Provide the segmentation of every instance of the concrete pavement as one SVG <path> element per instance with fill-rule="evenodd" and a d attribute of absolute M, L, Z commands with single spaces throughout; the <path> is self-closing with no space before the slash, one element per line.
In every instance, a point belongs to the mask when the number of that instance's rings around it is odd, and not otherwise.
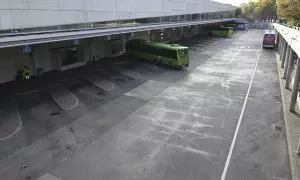
<path fill-rule="evenodd" d="M 130 80 L 120 80 L 119 76 L 111 77 L 115 72 L 102 73 L 121 88 L 128 90 L 125 94 L 89 113 L 45 138 L 13 154 L 0 162 L 0 179 L 39 178 L 43 179 L 47 178 L 69 180 L 102 180 L 148 180 L 152 179 L 159 180 L 194 180 L 198 179 L 209 180 L 253 180 L 262 179 L 271 180 L 275 179 L 290 180 L 289 164 L 283 126 L 279 87 L 273 50 L 261 50 L 263 31 L 257 30 L 251 30 L 247 32 L 237 32 L 233 38 L 219 39 L 195 38 L 184 43 L 192 47 L 191 58 L 191 66 L 185 70 L 180 71 L 166 70 L 162 75 L 150 77 L 147 82 L 137 81 L 131 83 L 136 88 L 130 88 Z M 17 171 L 25 163 L 27 167 Z M 20 172 L 17 177 L 16 171 Z"/>

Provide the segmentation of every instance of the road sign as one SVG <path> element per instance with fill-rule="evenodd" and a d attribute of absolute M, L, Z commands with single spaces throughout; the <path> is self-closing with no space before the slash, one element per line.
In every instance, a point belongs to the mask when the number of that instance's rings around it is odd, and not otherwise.
<path fill-rule="evenodd" d="M 32 52 L 32 46 L 30 45 L 24 45 L 26 46 L 22 46 L 22 52 L 25 54 L 27 54 Z"/>
<path fill-rule="evenodd" d="M 72 41 L 72 45 L 79 45 L 80 44 L 80 40 L 79 39 L 75 39 L 73 40 Z"/>

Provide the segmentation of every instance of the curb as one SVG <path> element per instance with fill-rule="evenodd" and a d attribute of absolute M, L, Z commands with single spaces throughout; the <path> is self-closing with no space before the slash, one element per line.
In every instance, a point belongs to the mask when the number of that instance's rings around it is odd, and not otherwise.
<path fill-rule="evenodd" d="M 299 170 L 298 172 L 296 161 L 297 163 L 296 155 L 296 151 L 295 153 L 293 149 L 292 138 L 291 140 L 292 137 L 289 126 L 288 115 L 289 112 L 286 107 L 289 103 L 286 99 L 285 101 L 285 94 L 284 89 L 285 91 L 284 82 L 282 78 L 281 65 L 280 61 L 279 56 L 280 55 L 276 54 L 276 61 L 278 74 L 280 89 L 281 96 L 281 100 L 283 112 L 283 116 L 285 128 L 286 137 L 287 141 L 287 146 L 289 159 L 291 174 L 292 180 L 299 180 L 300 176 L 299 175 Z"/>

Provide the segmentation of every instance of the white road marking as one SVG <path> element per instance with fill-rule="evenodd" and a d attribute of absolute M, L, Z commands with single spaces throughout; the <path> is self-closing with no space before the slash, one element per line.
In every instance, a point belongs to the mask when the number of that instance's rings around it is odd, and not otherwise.
<path fill-rule="evenodd" d="M 30 94 L 42 92 L 42 90 L 32 90 L 34 91 L 29 91 L 18 93 L 15 95 L 17 96 Z"/>
<path fill-rule="evenodd" d="M 11 133 L 5 137 L 1 138 L 0 137 L 0 141 L 4 141 L 9 139 L 13 137 L 20 131 L 21 131 L 21 130 L 23 126 L 23 122 L 22 120 L 19 112 L 17 108 L 16 112 L 19 120 L 19 123 L 15 130 Z"/>
<path fill-rule="evenodd" d="M 58 106 L 64 110 L 71 110 L 75 108 L 79 103 L 79 99 L 74 95 L 74 97 L 76 101 L 72 106 L 66 107 L 63 106 L 58 99 L 53 96 L 51 96 L 51 97 L 55 102 Z"/>
<path fill-rule="evenodd" d="M 39 180 L 64 180 L 60 178 L 51 174 L 47 173 L 42 176 L 37 179 Z"/>
<path fill-rule="evenodd" d="M 111 84 L 110 88 L 105 88 L 103 84 L 100 86 L 103 90 L 108 91 L 112 91 L 115 87 L 115 85 L 112 81 Z"/>
<path fill-rule="evenodd" d="M 104 78 L 93 76 L 88 76 L 84 77 L 87 81 L 91 83 L 97 87 L 106 91 L 111 91 L 115 88 L 115 84 L 109 80 Z"/>
<path fill-rule="evenodd" d="M 225 180 L 226 178 L 227 173 L 230 162 L 234 147 L 235 147 L 237 137 L 240 127 L 243 117 L 247 102 L 250 92 L 254 78 L 257 68 L 258 63 L 260 58 L 261 53 L 260 50 L 256 52 L 258 53 L 257 57 L 256 62 L 251 79 L 245 98 L 241 112 L 239 118 L 237 126 L 235 132 L 230 148 L 225 165 L 222 173 L 221 180 Z"/>
<path fill-rule="evenodd" d="M 193 153 L 200 154 L 205 157 L 208 158 L 212 157 L 216 157 L 217 156 L 208 152 L 193 148 L 189 146 L 185 147 L 187 146 L 175 145 L 177 144 L 168 143 L 164 141 L 158 140 L 153 139 L 142 136 L 138 136 L 131 134 L 130 135 L 135 137 L 141 139 L 149 141 L 160 144 L 161 145 L 170 146 L 168 147 L 173 147 L 183 150 L 187 152 L 191 152 Z M 155 151 L 151 154 L 149 156 L 153 156 L 152 154 L 157 154 L 157 150 Z"/>

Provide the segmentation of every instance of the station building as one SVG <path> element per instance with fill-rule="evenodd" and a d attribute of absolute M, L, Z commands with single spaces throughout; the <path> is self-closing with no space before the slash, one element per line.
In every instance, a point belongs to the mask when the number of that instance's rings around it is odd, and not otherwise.
<path fill-rule="evenodd" d="M 29 67 L 31 76 L 39 76 L 46 72 L 55 71 L 63 71 L 82 66 L 92 62 L 99 61 L 106 57 L 112 57 L 122 55 L 125 51 L 126 42 L 130 39 L 136 38 L 148 40 L 161 41 L 175 41 L 179 39 L 192 36 L 201 33 L 204 27 L 208 24 L 220 23 L 230 21 L 234 19 L 235 11 L 235 7 L 230 5 L 208 0 L 112 0 L 32 0 L 28 1 L 20 0 L 2 0 L 0 3 L 1 8 L 0 13 L 0 83 L 3 83 L 15 80 L 16 74 L 25 66 Z"/>

